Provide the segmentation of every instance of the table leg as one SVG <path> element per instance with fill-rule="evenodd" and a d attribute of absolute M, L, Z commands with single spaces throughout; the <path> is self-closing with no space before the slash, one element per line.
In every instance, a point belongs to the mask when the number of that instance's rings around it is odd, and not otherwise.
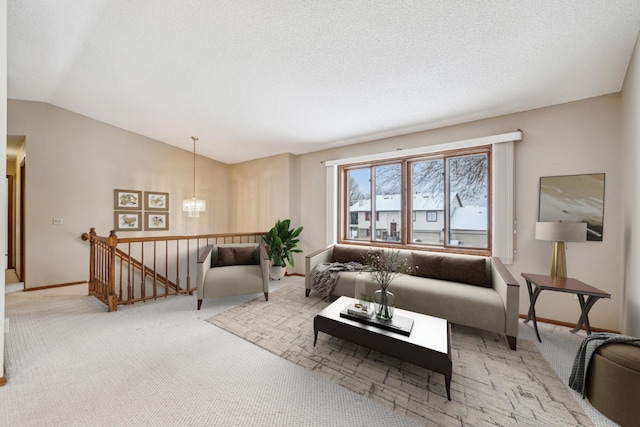
<path fill-rule="evenodd" d="M 538 329 L 536 316 L 535 309 L 535 304 L 539 295 L 542 289 L 536 286 L 535 290 L 532 290 L 532 286 L 531 282 L 527 280 L 527 285 L 530 298 L 530 306 L 527 317 L 524 323 L 528 323 L 529 319 L 533 319 L 533 323 L 535 332 L 539 342 L 541 342 L 541 340 Z"/>
<path fill-rule="evenodd" d="M 445 381 L 447 397 L 450 402 L 451 400 L 451 396 L 450 391 L 451 381 L 452 375 L 450 374 L 446 375 L 445 373 Z"/>
<path fill-rule="evenodd" d="M 581 314 L 579 318 L 578 322 L 575 327 L 571 332 L 574 333 L 578 332 L 584 323 L 586 332 L 589 336 L 592 333 L 590 327 L 588 316 L 589 311 L 600 297 L 590 295 L 585 303 L 584 295 L 580 294 L 579 293 L 578 298 L 581 308 Z"/>
<path fill-rule="evenodd" d="M 528 323 L 531 318 L 532 314 L 532 307 L 531 303 L 533 291 L 532 290 L 532 286 L 531 284 L 528 280 L 526 281 L 527 287 L 530 303 L 530 305 L 526 319 L 524 321 L 525 324 Z"/>

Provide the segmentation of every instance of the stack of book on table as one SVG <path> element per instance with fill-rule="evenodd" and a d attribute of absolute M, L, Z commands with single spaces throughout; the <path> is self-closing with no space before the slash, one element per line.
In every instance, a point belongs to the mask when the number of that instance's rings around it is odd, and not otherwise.
<path fill-rule="evenodd" d="M 360 318 L 365 319 L 371 319 L 374 313 L 374 312 L 373 308 L 369 309 L 365 307 L 358 307 L 353 304 L 351 304 L 346 308 L 347 313 L 351 316 Z"/>

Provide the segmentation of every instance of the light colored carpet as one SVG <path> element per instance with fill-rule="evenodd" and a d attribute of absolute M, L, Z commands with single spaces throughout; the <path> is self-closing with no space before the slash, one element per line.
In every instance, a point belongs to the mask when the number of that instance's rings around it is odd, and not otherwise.
<path fill-rule="evenodd" d="M 500 335 L 454 325 L 452 342 L 453 370 L 451 401 L 447 401 L 443 376 L 328 335 L 320 333 L 316 347 L 313 346 L 313 316 L 329 304 L 313 293 L 307 299 L 299 287 L 286 287 L 271 293 L 269 302 L 257 299 L 210 317 L 208 321 L 298 365 L 303 366 L 359 394 L 381 403 L 399 413 L 429 425 L 455 426 L 468 425 L 593 425 L 580 406 L 532 342 L 520 338 L 516 352 L 510 350 L 504 338 Z"/>
<path fill-rule="evenodd" d="M 6 269 L 5 272 L 5 284 L 12 284 L 19 283 L 20 281 L 15 271 L 15 269 Z"/>
<path fill-rule="evenodd" d="M 0 424 L 7 426 L 344 426 L 369 426 L 371 419 L 388 426 L 418 426 L 416 422 L 247 342 L 204 321 L 208 317 L 259 295 L 203 301 L 202 311 L 196 311 L 196 296 L 173 297 L 119 308 L 117 312 L 107 313 L 104 305 L 87 294 L 87 285 L 79 285 L 32 292 L 11 292 L 6 295 L 7 334 L 6 339 L 7 384 L 0 388 Z M 289 283 L 302 285 L 300 278 L 293 278 Z"/>
<path fill-rule="evenodd" d="M 255 295 L 205 300 L 201 312 L 195 310 L 195 296 L 180 296 L 121 308 L 115 313 L 106 313 L 105 306 L 86 294 L 86 285 L 81 285 L 22 293 L 22 283 L 6 286 L 6 349 L 7 385 L 0 388 L 0 426 L 221 426 L 230 425 L 303 426 L 330 425 L 368 426 L 374 421 L 391 426 L 412 426 L 418 423 L 320 376 L 247 342 L 208 323 L 204 319 L 261 296 Z M 563 381 L 567 380 L 575 353 L 585 333 L 571 334 L 569 328 L 540 323 L 539 328 L 544 343 L 536 345 Z M 589 405 L 588 400 L 577 399 L 597 426 L 615 425 Z M 286 277 L 280 282 L 271 282 L 271 290 L 290 285 L 298 286 L 303 294 L 304 277 Z M 533 327 L 520 323 L 518 336 L 534 341 Z"/>
<path fill-rule="evenodd" d="M 582 330 L 575 334 L 570 332 L 571 327 L 555 325 L 546 323 L 538 323 L 539 332 L 541 336 L 542 342 L 538 342 L 532 323 L 525 324 L 521 321 L 519 325 L 519 339 L 526 339 L 535 343 L 539 350 L 550 364 L 556 373 L 566 386 L 569 392 L 578 402 L 595 425 L 599 427 L 614 427 L 618 425 L 602 414 L 590 404 L 589 400 L 581 397 L 581 394 L 569 388 L 568 383 L 575 356 L 580 345 L 586 336 L 586 332 Z M 573 308 L 576 313 L 576 322 L 578 319 L 579 312 L 577 302 Z M 595 305 L 595 309 L 599 308 Z"/>

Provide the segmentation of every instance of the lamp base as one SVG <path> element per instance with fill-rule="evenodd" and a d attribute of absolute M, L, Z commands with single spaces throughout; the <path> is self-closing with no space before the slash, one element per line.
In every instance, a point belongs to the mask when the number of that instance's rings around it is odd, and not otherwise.
<path fill-rule="evenodd" d="M 550 276 L 554 277 L 567 278 L 566 257 L 565 246 L 565 242 L 560 242 L 556 241 L 552 243 L 552 259 Z"/>

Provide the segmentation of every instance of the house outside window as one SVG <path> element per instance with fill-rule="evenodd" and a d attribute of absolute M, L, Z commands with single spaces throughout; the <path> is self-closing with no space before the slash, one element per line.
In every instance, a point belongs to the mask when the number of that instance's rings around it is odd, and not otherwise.
<path fill-rule="evenodd" d="M 432 246 L 459 251 L 461 247 L 486 253 L 490 249 L 490 200 L 488 196 L 491 170 L 490 166 L 491 146 L 485 146 L 468 149 L 443 152 L 418 157 L 378 161 L 365 165 L 344 165 L 340 167 L 340 178 L 344 184 L 339 201 L 346 213 L 340 216 L 347 219 L 348 224 L 342 224 L 339 230 L 353 230 L 354 225 L 363 231 L 358 234 L 341 232 L 340 241 L 365 240 L 372 244 L 387 242 L 404 246 L 411 245 Z"/>

